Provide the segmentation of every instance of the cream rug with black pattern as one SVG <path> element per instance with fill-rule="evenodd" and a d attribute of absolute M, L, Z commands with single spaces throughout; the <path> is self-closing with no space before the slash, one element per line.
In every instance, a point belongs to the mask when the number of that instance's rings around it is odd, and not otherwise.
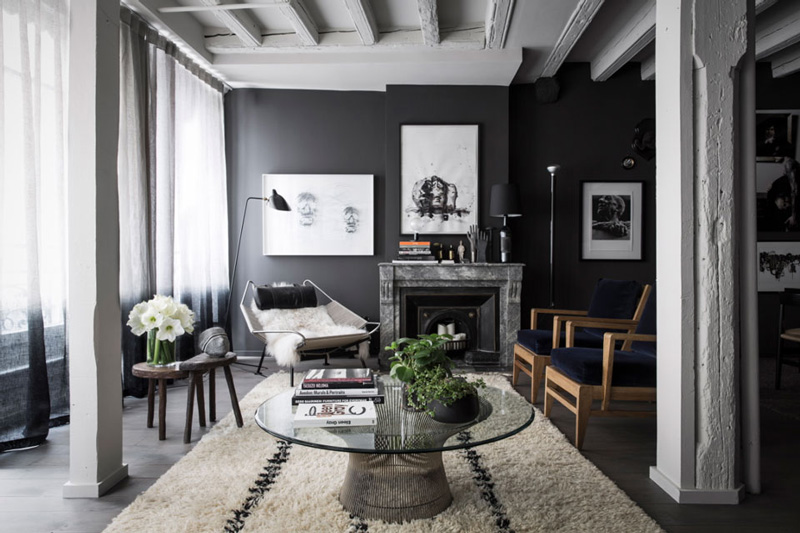
<path fill-rule="evenodd" d="M 397 525 L 351 516 L 338 502 L 338 494 L 347 464 L 348 454 L 311 448 L 274 439 L 255 424 L 252 414 L 264 400 L 288 388 L 288 376 L 279 372 L 256 386 L 240 403 L 245 420 L 244 428 L 237 428 L 231 414 L 225 417 L 182 459 L 114 519 L 105 532 L 354 532 L 476 532 L 549 532 L 553 531 L 630 532 L 658 532 L 662 529 L 576 449 L 537 409 L 533 424 L 515 436 L 487 445 L 442 454 L 453 497 L 451 507 L 434 517 Z M 513 391 L 506 377 L 498 374 L 480 374 L 489 385 Z"/>

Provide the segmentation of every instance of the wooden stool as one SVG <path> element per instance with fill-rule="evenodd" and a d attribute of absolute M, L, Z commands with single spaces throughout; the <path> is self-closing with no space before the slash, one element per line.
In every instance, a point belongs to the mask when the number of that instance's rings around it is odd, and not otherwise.
<path fill-rule="evenodd" d="M 159 420 L 158 424 L 159 434 L 159 440 L 165 440 L 165 420 L 167 400 L 167 394 L 166 379 L 182 379 L 187 377 L 187 372 L 174 367 L 153 367 L 144 362 L 136 364 L 132 367 L 132 375 L 142 378 L 148 379 L 148 404 L 147 425 L 148 429 L 153 427 L 154 404 L 154 396 L 155 382 L 158 381 L 159 397 Z"/>
<path fill-rule="evenodd" d="M 191 439 L 191 429 L 193 414 L 194 397 L 197 397 L 199 423 L 201 427 L 205 427 L 204 393 L 203 384 L 203 374 L 209 371 L 209 421 L 216 421 L 215 402 L 215 372 L 216 368 L 222 367 L 224 372 L 231 400 L 232 408 L 238 428 L 243 426 L 243 421 L 238 402 L 231 372 L 230 365 L 236 361 L 237 357 L 232 351 L 222 357 L 213 357 L 202 353 L 180 364 L 180 371 L 188 372 L 190 379 L 187 403 L 186 422 L 183 442 L 188 443 Z"/>

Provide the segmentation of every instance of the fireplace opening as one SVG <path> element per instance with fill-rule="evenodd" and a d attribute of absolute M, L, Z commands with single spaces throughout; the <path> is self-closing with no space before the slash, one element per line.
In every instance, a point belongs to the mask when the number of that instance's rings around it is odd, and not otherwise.
<path fill-rule="evenodd" d="M 428 288 L 401 288 L 401 321 L 400 328 L 402 337 L 415 337 L 421 334 L 438 333 L 442 331 L 453 334 L 455 339 L 461 340 L 462 335 L 464 343 L 453 343 L 451 357 L 457 357 L 471 351 L 496 353 L 499 349 L 498 292 L 496 288 Z"/>

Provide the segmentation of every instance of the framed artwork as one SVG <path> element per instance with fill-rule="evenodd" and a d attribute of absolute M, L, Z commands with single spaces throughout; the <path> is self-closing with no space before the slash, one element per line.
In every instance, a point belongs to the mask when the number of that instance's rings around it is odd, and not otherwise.
<path fill-rule="evenodd" d="M 581 219 L 581 260 L 642 260 L 642 228 L 643 182 L 582 182 Z"/>
<path fill-rule="evenodd" d="M 267 198 L 273 189 L 286 199 L 291 211 L 285 212 L 274 210 L 265 202 L 262 211 L 264 255 L 304 255 L 323 256 L 346 255 L 374 255 L 374 210 L 373 175 L 311 175 L 263 174 L 262 179 L 262 195 Z"/>
<path fill-rule="evenodd" d="M 800 242 L 794 241 L 784 241 L 780 242 L 757 242 L 758 263 L 757 282 L 759 292 L 781 292 L 787 288 L 800 288 Z"/>
<path fill-rule="evenodd" d="M 401 130 L 401 234 L 423 233 L 428 234 L 465 234 L 471 225 L 478 223 L 478 149 L 479 130 L 478 125 L 402 125 Z"/>
<path fill-rule="evenodd" d="M 756 111 L 756 136 L 757 142 L 756 153 L 757 161 L 766 162 L 781 163 L 784 157 L 790 157 L 795 158 L 796 148 L 797 123 L 798 115 L 788 111 Z"/>

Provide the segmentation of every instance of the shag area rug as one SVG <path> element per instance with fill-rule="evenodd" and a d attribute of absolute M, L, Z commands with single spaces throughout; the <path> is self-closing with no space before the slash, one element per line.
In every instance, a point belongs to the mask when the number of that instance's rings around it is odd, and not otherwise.
<path fill-rule="evenodd" d="M 661 528 L 591 463 L 583 457 L 537 409 L 534 423 L 517 435 L 498 442 L 464 450 L 443 452 L 443 459 L 454 500 L 450 507 L 435 517 L 394 525 L 377 520 L 364 520 L 345 511 L 337 500 L 349 456 L 344 453 L 315 449 L 275 439 L 257 426 L 252 415 L 259 404 L 288 387 L 288 375 L 280 372 L 259 383 L 240 403 L 245 419 L 244 428 L 237 428 L 231 414 L 223 418 L 192 450 L 114 519 L 105 532 L 340 532 L 344 533 L 389 532 L 447 533 L 588 531 L 595 532 L 661 532 Z M 487 384 L 512 391 L 507 377 L 497 374 L 481 374 Z"/>

